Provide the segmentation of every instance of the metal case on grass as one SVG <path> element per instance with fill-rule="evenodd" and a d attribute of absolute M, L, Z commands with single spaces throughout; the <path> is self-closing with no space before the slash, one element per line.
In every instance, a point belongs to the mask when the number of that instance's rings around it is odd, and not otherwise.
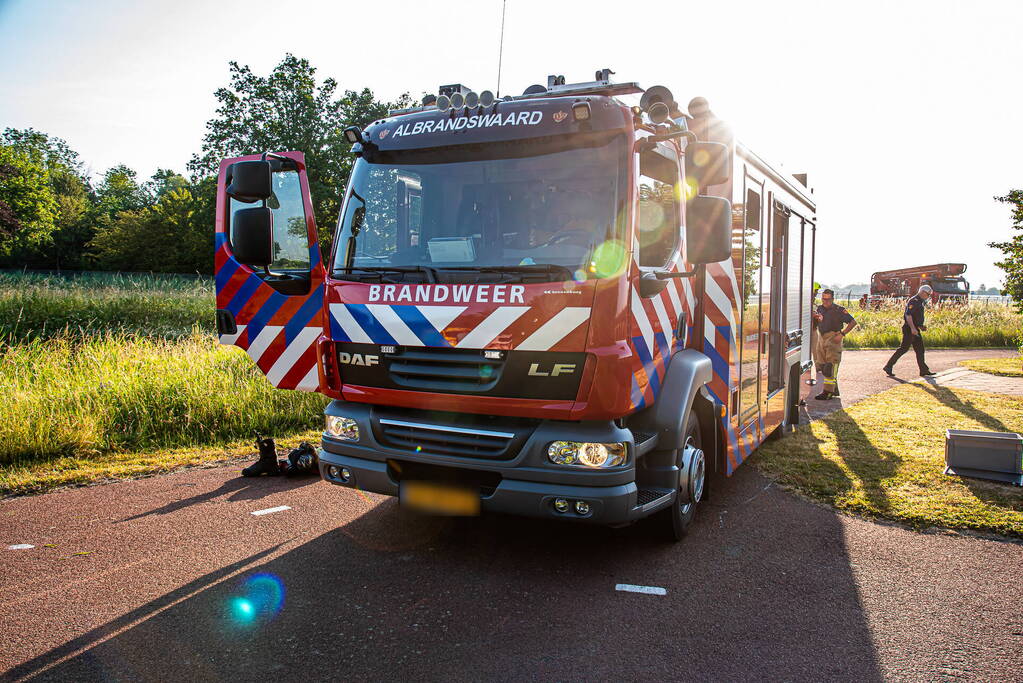
<path fill-rule="evenodd" d="M 1016 433 L 1004 433 L 946 429 L 945 473 L 977 478 L 988 479 L 1023 486 L 1023 436 Z"/>

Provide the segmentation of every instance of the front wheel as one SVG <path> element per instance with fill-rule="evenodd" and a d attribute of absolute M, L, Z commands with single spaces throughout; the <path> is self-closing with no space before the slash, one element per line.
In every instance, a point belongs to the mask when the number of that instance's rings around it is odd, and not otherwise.
<path fill-rule="evenodd" d="M 695 413 L 691 413 L 687 421 L 683 448 L 676 451 L 676 465 L 679 470 L 676 501 L 661 513 L 660 523 L 671 540 L 679 541 L 687 534 L 698 509 L 705 498 L 707 479 L 706 475 L 707 469 L 706 457 L 703 451 L 699 422 Z"/>

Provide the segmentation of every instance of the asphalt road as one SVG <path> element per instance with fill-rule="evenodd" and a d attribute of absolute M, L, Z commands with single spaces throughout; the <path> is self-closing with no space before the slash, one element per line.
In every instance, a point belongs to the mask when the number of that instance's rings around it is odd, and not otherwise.
<path fill-rule="evenodd" d="M 780 491 L 748 466 L 720 485 L 687 539 L 679 545 L 661 542 L 650 525 L 605 529 L 496 516 L 473 519 L 422 518 L 406 514 L 389 498 L 340 489 L 314 479 L 241 479 L 238 466 L 199 470 L 0 502 L 0 670 L 4 679 L 92 681 L 396 679 L 457 680 L 569 680 L 667 678 L 678 680 L 1023 680 L 1023 600 L 1019 585 L 1023 545 L 943 533 L 925 534 L 844 516 Z M 665 595 L 615 591 L 617 583 L 663 588 Z M 250 513 L 282 506 L 288 508 L 256 517 Z M 23 543 L 35 548 L 9 551 L 6 545 Z"/>

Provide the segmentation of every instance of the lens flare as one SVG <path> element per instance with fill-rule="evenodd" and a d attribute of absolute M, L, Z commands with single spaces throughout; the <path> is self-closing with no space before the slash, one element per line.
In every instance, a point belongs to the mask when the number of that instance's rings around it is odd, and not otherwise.
<path fill-rule="evenodd" d="M 616 275 L 623 271 L 627 262 L 627 252 L 623 243 L 615 240 L 609 240 L 598 245 L 594 251 L 591 263 L 591 269 L 597 277 L 608 277 Z"/>
<path fill-rule="evenodd" d="M 577 269 L 579 270 L 574 271 L 573 276 L 574 281 L 580 283 L 587 281 L 587 275 L 585 271 L 581 269 Z"/>
<path fill-rule="evenodd" d="M 283 582 L 273 574 L 263 573 L 246 578 L 241 586 L 241 595 L 233 597 L 230 601 L 229 610 L 232 620 L 239 625 L 246 625 L 253 624 L 259 621 L 269 621 L 277 615 L 283 606 L 285 591 Z"/>
<path fill-rule="evenodd" d="M 697 196 L 699 191 L 698 184 L 692 177 L 686 176 L 684 182 L 681 192 L 684 193 L 684 199 L 688 202 Z"/>

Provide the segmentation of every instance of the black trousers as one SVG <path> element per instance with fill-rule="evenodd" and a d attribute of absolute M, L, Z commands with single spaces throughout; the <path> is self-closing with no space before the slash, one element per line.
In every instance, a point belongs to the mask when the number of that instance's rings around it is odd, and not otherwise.
<path fill-rule="evenodd" d="M 886 365 L 889 369 L 893 368 L 895 363 L 912 347 L 915 352 L 919 370 L 921 374 L 929 373 L 929 369 L 925 361 L 924 355 L 925 351 L 924 343 L 921 334 L 913 335 L 908 325 L 904 325 L 902 329 L 902 341 L 900 346 L 893 354 Z"/>

